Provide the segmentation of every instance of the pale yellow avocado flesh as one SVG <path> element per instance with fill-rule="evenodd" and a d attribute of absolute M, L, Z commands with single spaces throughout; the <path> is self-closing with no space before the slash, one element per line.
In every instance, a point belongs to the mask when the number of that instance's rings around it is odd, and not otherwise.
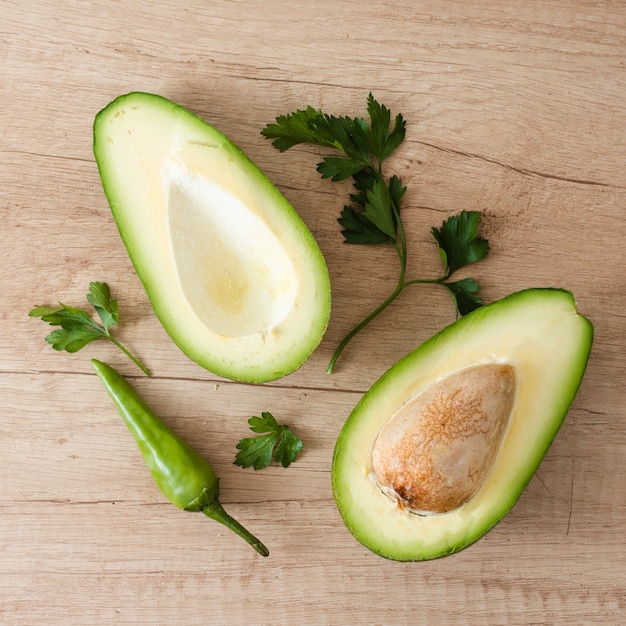
<path fill-rule="evenodd" d="M 156 314 L 171 337 L 188 356 L 220 376 L 250 382 L 262 382 L 283 376 L 297 369 L 317 347 L 325 331 L 330 313 L 330 287 L 327 267 L 315 239 L 289 203 L 252 162 L 224 135 L 177 104 L 153 94 L 134 93 L 118 98 L 97 115 L 94 127 L 94 150 L 105 192 L 123 240 Z"/>
<path fill-rule="evenodd" d="M 449 326 L 392 367 L 363 397 L 343 427 L 335 448 L 332 475 L 334 496 L 345 523 L 354 536 L 370 550 L 387 558 L 406 561 L 431 559 L 457 552 L 478 540 L 508 512 L 534 474 L 560 427 L 580 385 L 592 345 L 593 328 L 588 320 L 576 312 L 575 301 L 569 292 L 553 289 L 530 289 L 515 294 L 477 310 Z M 380 432 L 395 415 L 425 392 L 466 368 L 499 365 L 511 367 L 515 377 L 515 392 L 505 431 L 492 467 L 479 489 L 467 502 L 445 513 L 421 515 L 386 494 L 376 480 L 372 470 L 372 452 Z"/>

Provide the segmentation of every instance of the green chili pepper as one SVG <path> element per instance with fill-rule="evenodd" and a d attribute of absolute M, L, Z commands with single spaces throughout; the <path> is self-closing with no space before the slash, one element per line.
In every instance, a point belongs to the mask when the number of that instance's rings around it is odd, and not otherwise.
<path fill-rule="evenodd" d="M 136 441 L 156 483 L 167 498 L 175 505 L 187 511 L 201 512 L 226 526 L 248 542 L 261 556 L 266 556 L 270 553 L 265 546 L 223 509 L 218 499 L 219 488 L 218 479 L 214 471 L 200 455 L 170 430 L 153 412 L 128 382 L 112 367 L 93 358 L 92 365 Z"/>

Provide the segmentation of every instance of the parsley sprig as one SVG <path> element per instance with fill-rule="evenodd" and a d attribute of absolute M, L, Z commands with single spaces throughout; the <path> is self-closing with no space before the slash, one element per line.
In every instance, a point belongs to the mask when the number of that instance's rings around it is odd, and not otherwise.
<path fill-rule="evenodd" d="M 57 351 L 77 352 L 92 341 L 101 338 L 106 338 L 123 351 L 146 375 L 151 376 L 150 371 L 123 345 L 111 334 L 110 327 L 116 325 L 119 320 L 118 301 L 111 298 L 110 289 L 106 283 L 96 282 L 91 282 L 86 299 L 94 308 L 103 325 L 98 324 L 86 310 L 59 303 L 59 307 L 36 306 L 28 314 L 32 317 L 39 317 L 50 325 L 59 327 L 44 338 Z"/>
<path fill-rule="evenodd" d="M 459 269 L 484 258 L 489 250 L 489 243 L 477 234 L 481 216 L 477 211 L 464 211 L 445 220 L 440 228 L 432 228 L 431 232 L 437 243 L 443 266 L 442 275 L 434 279 L 407 279 L 407 242 L 400 212 L 402 199 L 406 191 L 401 179 L 395 175 L 387 178 L 383 172 L 383 163 L 405 139 L 406 124 L 400 113 L 392 119 L 390 110 L 369 94 L 367 105 L 369 119 L 332 116 L 311 107 L 278 117 L 275 123 L 269 124 L 261 131 L 281 153 L 302 142 L 337 150 L 344 156 L 324 156 L 316 168 L 322 177 L 337 181 L 352 178 L 354 192 L 350 194 L 350 204 L 345 205 L 338 219 L 346 244 L 392 244 L 399 258 L 400 270 L 396 287 L 382 303 L 348 333 L 335 350 L 327 370 L 331 374 L 340 355 L 351 339 L 389 306 L 407 286 L 418 284 L 439 284 L 447 288 L 454 301 L 457 314 L 464 315 L 482 305 L 482 299 L 478 296 L 479 284 L 473 277 L 451 282 L 450 277 Z"/>
<path fill-rule="evenodd" d="M 273 460 L 286 468 L 294 461 L 303 448 L 303 442 L 285 425 L 279 424 L 272 414 L 268 412 L 262 412 L 261 417 L 256 416 L 249 419 L 250 430 L 258 434 L 257 436 L 241 439 L 235 447 L 239 450 L 233 463 L 244 468 L 251 466 L 256 470 L 268 467 Z"/>

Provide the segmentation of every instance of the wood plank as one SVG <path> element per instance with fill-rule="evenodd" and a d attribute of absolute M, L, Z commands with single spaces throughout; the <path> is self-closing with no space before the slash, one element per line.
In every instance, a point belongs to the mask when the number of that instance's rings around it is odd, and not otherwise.
<path fill-rule="evenodd" d="M 0 468 L 0 623 L 5 624 L 386 624 L 615 624 L 626 623 L 626 554 L 623 537 L 626 520 L 626 419 L 622 391 L 626 378 L 625 289 L 623 243 L 626 239 L 626 71 L 626 3 L 552 0 L 511 5 L 490 0 L 395 0 L 391 2 L 187 2 L 77 2 L 0 0 L 0 120 L 0 265 L 2 293 L 0 355 Z M 489 258 L 464 273 L 479 278 L 486 302 L 530 286 L 562 286 L 575 292 L 580 311 L 593 321 L 597 332 L 588 371 L 568 418 L 535 477 L 509 515 L 480 542 L 453 557 L 425 563 L 396 563 L 374 556 L 349 535 L 334 504 L 329 476 L 333 449 L 340 427 L 362 394 L 395 361 L 455 318 L 447 293 L 434 286 L 411 288 L 350 344 L 332 377 L 324 373 L 334 349 L 345 333 L 390 293 L 399 268 L 391 248 L 344 246 L 337 220 L 351 186 L 321 180 L 315 170 L 323 150 L 300 146 L 280 155 L 259 133 L 277 115 L 310 105 L 341 115 L 364 115 L 368 92 L 407 119 L 407 139 L 388 164 L 409 185 L 402 210 L 409 244 L 409 276 L 435 277 L 441 268 L 430 228 L 461 209 L 483 211 L 482 233 L 492 243 Z M 189 361 L 171 342 L 155 317 L 118 234 L 103 195 L 91 148 L 93 116 L 115 96 L 133 90 L 151 91 L 179 101 L 230 136 L 273 180 L 310 226 L 327 260 L 333 287 L 333 317 L 321 346 L 299 372 L 261 387 L 225 381 Z M 271 557 L 262 560 L 240 539 L 204 517 L 175 510 L 153 485 L 134 443 L 88 365 L 92 356 L 108 361 L 127 375 L 161 416 L 208 458 L 220 477 L 223 506 L 269 545 Z M 96 342 L 75 355 L 57 354 L 42 340 L 48 328 L 26 314 L 34 304 L 82 304 L 90 280 L 107 280 L 121 305 L 119 335 L 156 374 L 149 381 L 112 346 Z M 233 465 L 236 441 L 248 434 L 246 419 L 265 409 L 288 422 L 305 441 L 305 453 L 292 467 L 244 470 Z"/>

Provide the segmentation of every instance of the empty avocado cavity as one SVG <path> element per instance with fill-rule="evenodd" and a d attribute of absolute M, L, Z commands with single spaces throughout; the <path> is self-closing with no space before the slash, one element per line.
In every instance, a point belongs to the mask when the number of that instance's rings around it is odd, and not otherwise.
<path fill-rule="evenodd" d="M 186 176 L 171 181 L 168 206 L 170 237 L 180 283 L 192 309 L 204 324 L 218 334 L 235 337 L 268 332 L 281 323 L 292 308 L 298 292 L 297 280 L 293 265 L 277 237 L 258 216 L 253 214 L 239 199 L 221 188 L 217 183 L 201 178 Z"/>

